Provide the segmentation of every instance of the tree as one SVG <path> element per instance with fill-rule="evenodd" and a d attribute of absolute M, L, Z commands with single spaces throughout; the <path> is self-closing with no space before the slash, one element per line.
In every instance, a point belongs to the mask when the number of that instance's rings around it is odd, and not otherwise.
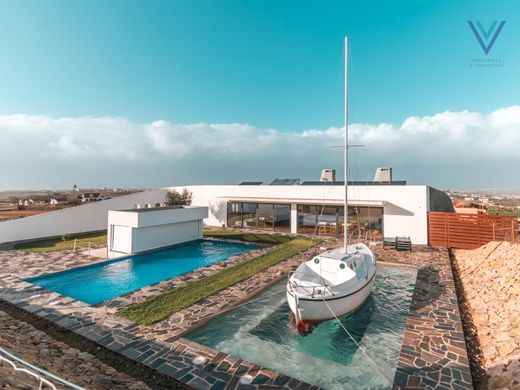
<path fill-rule="evenodd" d="M 180 192 L 176 190 L 169 191 L 166 195 L 165 200 L 165 204 L 168 206 L 181 205 L 185 205 L 187 206 L 191 205 L 192 199 L 192 192 L 188 191 L 185 187 L 182 192 Z"/>

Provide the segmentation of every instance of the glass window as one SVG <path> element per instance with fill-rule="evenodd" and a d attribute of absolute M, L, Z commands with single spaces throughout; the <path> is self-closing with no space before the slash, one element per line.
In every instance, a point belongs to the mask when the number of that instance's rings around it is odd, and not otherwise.
<path fill-rule="evenodd" d="M 258 228 L 263 229 L 274 229 L 274 204 L 258 204 Z"/>
<path fill-rule="evenodd" d="M 258 227 L 258 216 L 257 214 L 258 204 L 254 203 L 243 203 L 242 205 L 242 209 L 243 227 L 256 228 Z"/>
<path fill-rule="evenodd" d="M 234 202 L 228 202 L 227 207 L 227 226 L 230 227 L 242 227 L 242 203 Z"/>
<path fill-rule="evenodd" d="M 349 232 L 353 240 L 382 239 L 383 235 L 383 207 L 352 206 L 349 206 Z M 342 207 L 341 213 L 342 215 L 343 208 Z"/>
<path fill-rule="evenodd" d="M 344 206 L 298 205 L 298 233 L 311 234 L 315 233 L 321 235 L 338 235 L 343 234 L 344 224 Z M 382 237 L 383 233 L 383 208 L 379 207 L 369 207 L 349 206 L 349 212 L 348 225 L 349 233 L 353 239 L 363 239 L 368 238 L 377 239 Z"/>
<path fill-rule="evenodd" d="M 290 205 L 285 205 L 276 204 L 274 207 L 274 229 L 277 231 L 290 232 L 291 218 L 291 214 Z"/>
<path fill-rule="evenodd" d="M 318 220 L 318 213 L 317 211 L 318 207 L 313 205 L 297 205 L 297 215 L 298 224 L 297 229 L 298 233 L 307 234 L 312 234 L 317 226 Z"/>

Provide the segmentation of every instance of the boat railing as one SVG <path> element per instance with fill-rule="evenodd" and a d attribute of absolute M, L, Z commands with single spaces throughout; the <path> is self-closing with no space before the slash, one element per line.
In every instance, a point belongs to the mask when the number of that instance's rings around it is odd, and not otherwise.
<path fill-rule="evenodd" d="M 59 383 L 75 390 L 83 390 L 85 389 L 53 374 L 31 364 L 0 347 L 0 363 L 4 363 L 12 368 L 16 372 L 21 372 L 37 380 L 39 384 L 39 389 L 43 389 L 44 385 L 53 390 L 57 390 L 56 386 L 53 382 Z"/>
<path fill-rule="evenodd" d="M 323 296 L 323 291 L 328 290 L 332 296 L 336 295 L 334 293 L 328 285 L 324 284 L 325 285 L 313 286 L 304 286 L 295 282 L 291 283 L 290 281 L 288 284 L 292 292 L 296 288 L 300 288 L 313 298 L 318 295 Z M 320 290 L 317 293 L 316 290 Z"/>

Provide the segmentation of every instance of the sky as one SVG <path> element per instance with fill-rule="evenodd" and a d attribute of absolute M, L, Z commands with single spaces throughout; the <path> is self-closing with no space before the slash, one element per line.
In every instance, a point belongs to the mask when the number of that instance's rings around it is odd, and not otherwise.
<path fill-rule="evenodd" d="M 350 177 L 361 180 L 371 179 L 376 166 L 392 166 L 395 179 L 445 188 L 520 188 L 520 139 L 520 51 L 516 40 L 520 33 L 520 3 L 516 1 L 313 1 L 64 1 L 0 1 L 0 190 L 83 187 L 154 187 L 189 184 L 239 183 L 244 180 L 268 181 L 281 176 L 316 181 L 322 168 L 335 168 L 342 176 L 342 150 L 329 148 L 342 142 L 343 102 L 343 37 L 349 36 L 349 118 L 352 142 L 367 145 L 351 152 Z M 483 38 L 494 21 L 506 21 L 487 56 L 467 22 L 481 22 Z M 482 67 L 483 62 L 499 66 Z"/>

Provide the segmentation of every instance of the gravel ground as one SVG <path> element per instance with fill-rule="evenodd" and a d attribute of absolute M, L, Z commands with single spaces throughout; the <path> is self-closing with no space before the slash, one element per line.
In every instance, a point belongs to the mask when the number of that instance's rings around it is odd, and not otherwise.
<path fill-rule="evenodd" d="M 468 348 L 473 356 L 474 375 L 476 372 L 482 379 L 481 383 L 475 380 L 475 389 L 511 389 L 520 390 L 520 244 L 505 242 L 491 242 L 473 250 L 453 250 L 456 275 L 459 282 L 459 292 L 463 291 L 463 298 L 461 302 L 461 311 L 465 317 L 466 332 L 474 338 L 473 344 Z"/>
<path fill-rule="evenodd" d="M 88 341 L 48 324 L 43 320 L 29 316 L 0 300 L 0 347 L 33 364 L 82 387 L 90 389 L 127 389 L 131 390 L 160 389 L 174 389 L 179 388 L 177 384 L 151 370 L 136 364 L 123 357 L 112 352 L 96 346 Z M 16 372 L 5 364 L 0 363 L 0 389 L 33 389 L 38 388 L 38 382 L 25 374 Z"/>

